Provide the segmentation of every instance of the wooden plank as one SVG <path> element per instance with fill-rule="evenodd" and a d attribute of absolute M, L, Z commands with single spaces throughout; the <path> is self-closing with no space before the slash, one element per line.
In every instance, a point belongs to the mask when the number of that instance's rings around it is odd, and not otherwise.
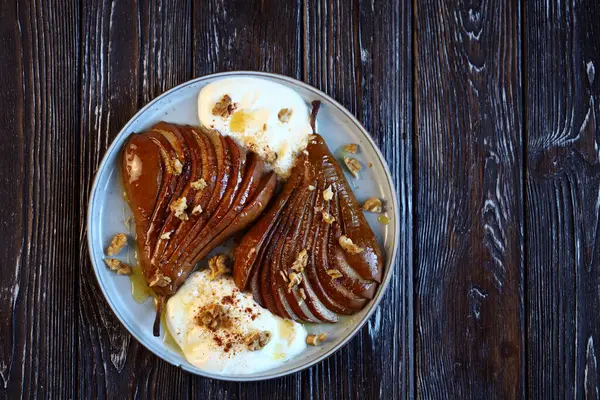
<path fill-rule="evenodd" d="M 81 268 L 77 297 L 79 301 L 78 387 L 77 398 L 169 397 L 176 393 L 180 397 L 185 397 L 189 389 L 189 375 L 157 358 L 132 338 L 112 313 L 99 288 L 89 261 L 85 236 L 85 222 L 88 196 L 95 171 L 108 146 L 125 123 L 146 103 L 164 91 L 191 78 L 191 4 L 184 0 L 161 0 L 150 2 L 94 0 L 83 2 L 82 19 L 83 28 L 82 61 L 80 172 L 80 215 L 81 236 L 79 264 Z"/>
<path fill-rule="evenodd" d="M 416 158 L 416 235 L 417 265 L 415 278 L 417 341 L 417 394 L 424 398 L 511 398 L 524 396 L 524 377 L 523 239 L 522 136 L 520 9 L 518 2 L 466 2 L 437 0 L 428 2 L 415 2 L 416 86 L 415 90 Z"/>
<path fill-rule="evenodd" d="M 0 398 L 34 397 L 44 395 L 74 397 L 76 383 L 74 378 L 76 337 L 76 309 L 73 302 L 75 288 L 79 225 L 71 219 L 78 206 L 78 182 L 76 172 L 78 157 L 78 60 L 79 26 L 70 22 L 79 14 L 79 6 L 70 2 L 21 1 L 17 2 L 1 1 L 0 6 L 0 103 L 2 107 L 0 114 L 0 241 L 2 248 L 0 265 Z"/>
<path fill-rule="evenodd" d="M 360 333 L 342 350 L 305 374 L 309 390 L 306 394 L 318 398 L 389 398 L 412 397 L 412 287 L 413 258 L 412 247 L 412 43 L 412 2 L 383 0 L 370 2 L 324 1 L 314 0 L 305 4 L 305 80 L 335 98 L 357 116 L 376 141 L 383 153 L 393 174 L 400 204 L 400 247 L 391 284 L 380 306 Z"/>
<path fill-rule="evenodd" d="M 600 131 L 600 9 L 595 1 L 568 2 L 556 1 L 536 1 L 527 2 L 525 13 L 526 118 L 528 158 L 527 201 L 528 248 L 527 263 L 528 388 L 531 398 L 600 398 L 600 373 L 598 365 L 600 338 L 600 264 L 599 257 L 600 169 L 598 147 Z"/>

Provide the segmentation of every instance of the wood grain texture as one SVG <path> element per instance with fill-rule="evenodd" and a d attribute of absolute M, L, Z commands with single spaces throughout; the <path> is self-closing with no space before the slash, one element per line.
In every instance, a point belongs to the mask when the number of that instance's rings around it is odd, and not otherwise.
<path fill-rule="evenodd" d="M 528 254 L 527 286 L 528 368 L 527 372 L 529 395 L 535 398 L 550 397 L 600 399 L 600 371 L 598 365 L 600 330 L 600 171 L 598 146 L 600 133 L 600 24 L 600 8 L 596 1 L 533 1 L 528 3 L 525 12 L 526 118 L 528 158 L 527 193 Z"/>
<path fill-rule="evenodd" d="M 80 239 L 79 264 L 81 269 L 75 298 L 79 301 L 78 385 L 77 398 L 92 398 L 162 397 L 175 394 L 184 399 L 189 390 L 189 375 L 154 356 L 130 336 L 111 311 L 98 286 L 89 260 L 85 233 L 86 225 L 87 201 L 95 171 L 110 143 L 125 123 L 146 103 L 164 91 L 191 78 L 191 4 L 187 1 L 165 0 L 148 3 L 138 3 L 134 1 L 96 0 L 83 2 L 82 17 L 83 34 L 82 51 L 81 131 L 79 179 L 81 183 L 79 203 Z"/>
<path fill-rule="evenodd" d="M 0 5 L 0 103 L 2 107 L 0 114 L 0 241 L 3 250 L 0 261 L 0 398 L 17 398 L 24 395 L 33 397 L 47 395 L 74 397 L 76 383 L 75 377 L 76 309 L 73 303 L 75 285 L 78 241 L 73 233 L 78 231 L 78 221 L 72 218 L 78 207 L 78 180 L 72 169 L 77 164 L 78 124 L 78 61 L 79 27 L 69 23 L 67 16 L 79 15 L 78 5 L 71 3 L 60 4 L 65 13 L 57 12 L 57 2 L 35 1 L 8 2 L 2 1 Z"/>
<path fill-rule="evenodd" d="M 415 2 L 416 105 L 416 225 L 417 270 L 415 275 L 417 348 L 417 394 L 424 398 L 516 398 L 524 395 L 523 263 L 522 114 L 520 83 L 520 16 L 517 2 L 492 1 L 483 2 L 439 1 Z"/>

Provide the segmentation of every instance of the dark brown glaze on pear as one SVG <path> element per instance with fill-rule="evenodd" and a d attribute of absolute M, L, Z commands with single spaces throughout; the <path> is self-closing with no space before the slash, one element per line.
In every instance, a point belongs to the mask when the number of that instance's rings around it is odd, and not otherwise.
<path fill-rule="evenodd" d="M 273 196 L 277 185 L 277 177 L 271 172 L 266 171 L 264 163 L 253 153 L 248 153 L 232 140 L 210 130 L 161 122 L 145 132 L 131 135 L 124 147 L 122 154 L 122 167 L 125 192 L 136 223 L 136 239 L 139 251 L 139 258 L 145 278 L 149 284 L 158 277 L 166 277 L 165 284 L 151 286 L 156 296 L 157 312 L 153 333 L 158 336 L 161 310 L 167 299 L 172 296 L 189 275 L 198 261 L 232 235 L 245 228 L 261 215 Z M 186 219 L 179 219 L 171 210 L 171 204 L 184 196 L 187 200 Z M 195 189 L 191 183 L 203 178 L 207 185 L 202 189 Z M 183 164 L 180 173 L 174 169 L 175 159 Z M 199 204 L 203 212 L 194 214 L 192 210 Z"/>
<path fill-rule="evenodd" d="M 257 302 L 279 316 L 307 322 L 337 322 L 338 314 L 351 315 L 362 309 L 374 295 L 383 275 L 383 260 L 380 248 L 346 179 L 340 166 L 327 147 L 321 136 L 314 135 L 306 149 L 308 154 L 300 154 L 289 178 L 280 193 L 266 212 L 245 235 L 235 252 L 234 281 L 241 290 L 249 289 Z M 301 274 L 302 279 L 300 284 L 289 289 L 289 280 L 285 279 L 292 272 L 291 268 L 302 248 L 308 251 L 308 262 Z M 352 255 L 341 247 L 339 240 L 343 234 L 364 250 Z M 323 191 L 331 185 L 334 195 L 330 201 L 323 201 Z M 335 217 L 335 222 L 328 224 L 323 219 L 321 209 Z M 334 278 L 326 272 L 331 269 L 337 270 L 343 276 Z"/>

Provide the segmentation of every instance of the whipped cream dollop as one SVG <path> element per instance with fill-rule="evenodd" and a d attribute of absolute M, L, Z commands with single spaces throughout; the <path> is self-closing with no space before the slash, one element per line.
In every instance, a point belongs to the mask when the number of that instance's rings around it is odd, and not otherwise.
<path fill-rule="evenodd" d="M 210 281 L 211 272 L 207 269 L 192 274 L 174 296 L 169 299 L 166 306 L 166 320 L 167 328 L 189 362 L 202 370 L 215 373 L 234 375 L 255 373 L 277 367 L 306 350 L 307 333 L 303 325 L 276 316 L 256 303 L 251 294 L 241 292 L 236 286 L 230 276 L 222 276 Z M 251 350 L 248 345 L 248 337 L 260 333 L 270 336 L 264 347 Z M 223 313 L 218 322 L 213 325 L 202 318 L 210 307 L 218 307 Z"/>
<path fill-rule="evenodd" d="M 312 132 L 309 120 L 310 114 L 309 106 L 296 91 L 283 85 L 265 79 L 249 77 L 220 79 L 207 85 L 201 89 L 198 98 L 198 112 L 200 123 L 206 127 L 217 130 L 223 135 L 230 136 L 240 145 L 255 152 L 269 162 L 273 170 L 282 177 L 288 177 L 298 153 L 305 149 L 308 143 L 308 137 Z M 226 95 L 230 99 L 231 108 L 227 109 L 228 103 L 222 101 Z"/>

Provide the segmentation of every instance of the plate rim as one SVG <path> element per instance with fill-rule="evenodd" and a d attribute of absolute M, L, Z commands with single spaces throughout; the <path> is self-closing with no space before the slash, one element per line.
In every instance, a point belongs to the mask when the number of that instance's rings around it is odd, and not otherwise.
<path fill-rule="evenodd" d="M 143 346 L 158 358 L 185 371 L 195 375 L 218 380 L 240 382 L 255 382 L 279 378 L 300 372 L 330 357 L 346 345 L 363 327 L 377 309 L 388 287 L 395 269 L 400 235 L 399 208 L 396 188 L 394 182 L 393 176 L 381 151 L 370 134 L 358 119 L 340 103 L 322 91 L 306 83 L 284 75 L 259 71 L 237 70 L 203 75 L 179 84 L 159 95 L 144 106 L 131 117 L 111 142 L 95 172 L 94 177 L 87 204 L 86 232 L 89 257 L 98 283 L 104 297 L 113 313 L 128 332 L 132 336 Z M 368 310 L 347 335 L 328 351 L 309 361 L 296 367 L 283 372 L 273 373 L 268 370 L 260 372 L 253 376 L 216 374 L 199 370 L 193 370 L 182 364 L 178 364 L 166 359 L 146 345 L 145 341 L 132 330 L 117 309 L 106 292 L 91 250 L 96 247 L 91 238 L 92 214 L 95 199 L 97 195 L 100 175 L 107 168 L 108 158 L 117 150 L 116 145 L 122 137 L 127 136 L 131 126 L 144 113 L 163 99 L 184 88 L 209 79 L 231 77 L 237 76 L 265 77 L 278 80 L 301 87 L 327 100 L 340 111 L 357 127 L 372 146 L 384 169 L 387 182 L 391 190 L 394 216 L 394 231 L 391 255 L 389 253 L 389 267 L 384 274 L 384 279 L 381 283 L 374 298 L 369 303 Z"/>

